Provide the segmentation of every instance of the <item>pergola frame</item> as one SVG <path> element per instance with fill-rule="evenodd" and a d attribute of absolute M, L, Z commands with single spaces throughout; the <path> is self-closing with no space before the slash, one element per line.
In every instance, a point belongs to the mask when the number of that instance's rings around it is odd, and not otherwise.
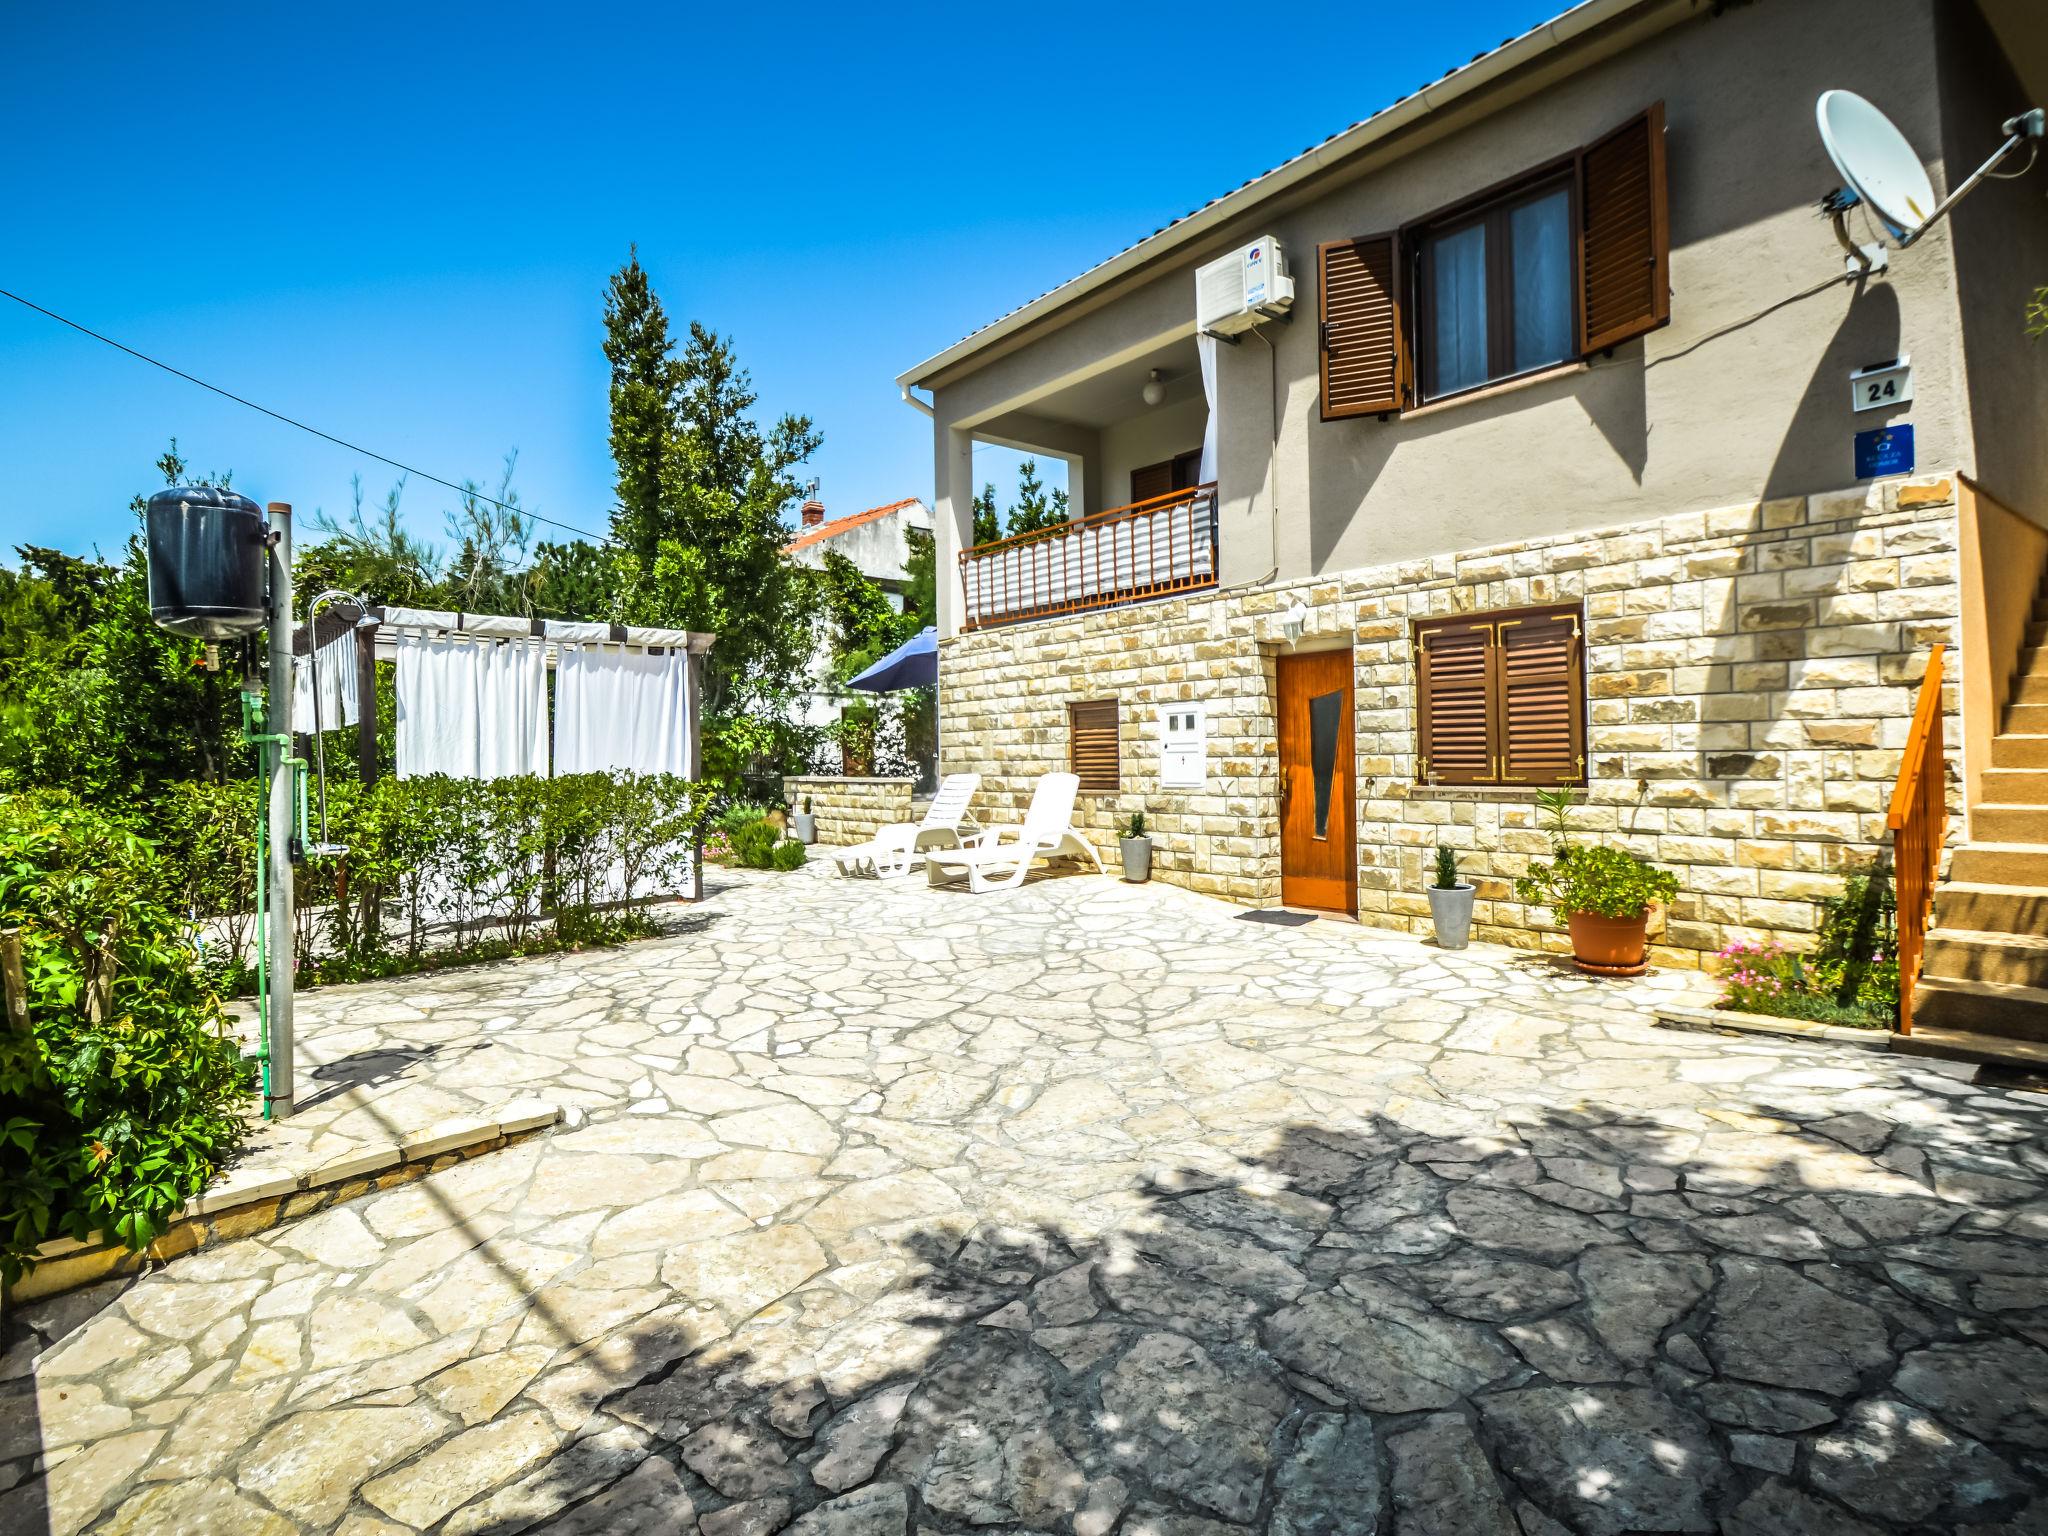
<path fill-rule="evenodd" d="M 358 768 L 365 787 L 377 779 L 376 662 L 395 660 L 399 633 L 441 634 L 483 642 L 528 639 L 543 640 L 546 666 L 556 668 L 561 644 L 618 644 L 658 654 L 675 649 L 688 653 L 690 778 L 699 776 L 701 751 L 698 715 L 704 657 L 716 639 L 712 633 L 586 621 L 564 621 L 387 606 L 338 605 L 318 615 L 310 633 L 305 623 L 294 627 L 293 655 L 304 656 L 347 633 L 354 633 L 358 689 Z"/>

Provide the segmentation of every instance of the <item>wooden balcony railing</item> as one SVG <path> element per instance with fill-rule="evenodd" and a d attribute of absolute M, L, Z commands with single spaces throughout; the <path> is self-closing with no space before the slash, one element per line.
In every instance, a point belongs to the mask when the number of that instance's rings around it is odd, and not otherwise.
<path fill-rule="evenodd" d="M 1023 533 L 969 548 L 959 555 L 964 600 L 962 629 L 973 629 L 1197 590 L 1216 584 L 1215 485 L 1207 484 L 1101 512 L 1061 526 Z"/>
<path fill-rule="evenodd" d="M 1944 646 L 1934 646 L 1920 690 L 1886 821 L 1892 833 L 1899 975 L 1899 1033 L 1911 1034 L 1914 986 L 1919 972 L 1947 819 L 1947 792 L 1942 703 Z"/>

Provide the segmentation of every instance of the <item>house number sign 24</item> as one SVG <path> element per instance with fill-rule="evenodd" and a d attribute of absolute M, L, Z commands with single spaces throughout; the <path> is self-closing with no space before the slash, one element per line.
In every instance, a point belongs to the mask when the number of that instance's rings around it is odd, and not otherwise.
<path fill-rule="evenodd" d="M 1890 408 L 1908 403 L 1913 399 L 1912 375 L 1909 356 L 1902 355 L 1891 362 L 1874 365 L 1852 372 L 1852 409 L 1857 412 Z"/>

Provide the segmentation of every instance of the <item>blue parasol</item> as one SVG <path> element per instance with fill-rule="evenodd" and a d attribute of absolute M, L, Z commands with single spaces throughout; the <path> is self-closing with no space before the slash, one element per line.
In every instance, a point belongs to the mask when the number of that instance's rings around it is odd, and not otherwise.
<path fill-rule="evenodd" d="M 935 686 L 937 681 L 938 659 L 935 627 L 926 627 L 910 640 L 895 649 L 850 680 L 849 687 L 879 693 Z"/>

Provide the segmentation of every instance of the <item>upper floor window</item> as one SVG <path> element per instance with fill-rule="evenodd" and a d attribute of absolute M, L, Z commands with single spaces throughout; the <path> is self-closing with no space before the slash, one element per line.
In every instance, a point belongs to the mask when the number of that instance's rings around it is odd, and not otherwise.
<path fill-rule="evenodd" d="M 1525 190 L 1418 234 L 1415 282 L 1419 305 L 1416 341 L 1422 399 L 1430 400 L 1557 364 L 1576 355 L 1576 286 L 1573 267 L 1572 184 L 1554 177 L 1532 190 Z"/>
<path fill-rule="evenodd" d="M 1318 249 L 1322 415 L 1327 419 L 1368 414 L 1384 415 L 1607 349 L 1669 321 L 1669 222 L 1666 202 L 1663 111 L 1661 102 L 1551 167 L 1534 168 L 1509 191 L 1449 207 L 1393 233 L 1327 242 Z"/>

